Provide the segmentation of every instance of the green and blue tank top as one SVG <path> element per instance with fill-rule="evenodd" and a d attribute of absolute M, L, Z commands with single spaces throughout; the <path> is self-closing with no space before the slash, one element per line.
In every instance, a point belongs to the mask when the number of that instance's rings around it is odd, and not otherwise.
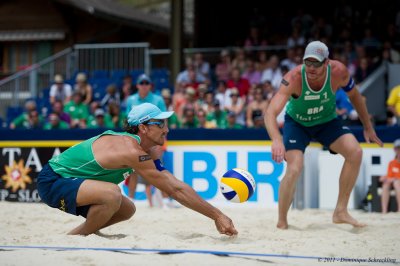
<path fill-rule="evenodd" d="M 326 78 L 323 86 L 321 90 L 317 91 L 312 90 L 309 86 L 306 77 L 305 68 L 303 64 L 301 71 L 302 81 L 302 86 L 301 95 L 297 98 L 291 97 L 287 105 L 286 113 L 297 122 L 304 126 L 309 127 L 328 122 L 335 118 L 336 118 L 336 99 L 331 86 L 331 66 L 328 64 Z"/>
<path fill-rule="evenodd" d="M 140 137 L 126 132 L 116 132 L 109 130 L 101 134 L 73 146 L 51 159 L 49 163 L 54 172 L 65 178 L 79 178 L 96 180 L 109 182 L 117 184 L 122 181 L 133 172 L 132 168 L 110 169 L 106 169 L 99 165 L 94 156 L 92 148 L 92 143 L 100 137 L 105 135 L 128 136 L 133 138 L 140 143 Z"/>

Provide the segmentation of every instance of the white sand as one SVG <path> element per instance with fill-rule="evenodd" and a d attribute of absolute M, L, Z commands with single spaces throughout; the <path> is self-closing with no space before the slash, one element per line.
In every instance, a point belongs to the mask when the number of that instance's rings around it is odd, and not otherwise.
<path fill-rule="evenodd" d="M 42 204 L 16 203 L 0 202 L 0 246 L 39 246 L 89 248 L 130 248 L 206 250 L 300 256 L 372 259 L 395 259 L 398 264 L 400 260 L 400 215 L 395 213 L 384 215 L 375 213 L 351 212 L 360 221 L 368 223 L 367 228 L 355 229 L 348 225 L 336 225 L 331 223 L 331 211 L 313 210 L 290 210 L 290 220 L 291 226 L 289 230 L 276 230 L 277 210 L 224 208 L 223 211 L 232 218 L 240 234 L 235 238 L 219 235 L 212 220 L 186 208 L 166 210 L 149 208 L 145 206 L 138 206 L 136 215 L 130 220 L 101 230 L 106 236 L 91 235 L 87 237 L 65 235 L 68 231 L 83 221 L 83 218 L 70 215 Z M 16 248 L 12 249 L 0 247 L 0 265 L 168 265 L 321 265 L 328 264 L 315 259 L 272 257 L 226 257 L 207 254 L 194 254 L 190 253 L 167 255 L 87 250 L 56 250 Z M 383 265 L 377 262 L 373 263 L 342 262 L 336 261 L 336 265 Z"/>

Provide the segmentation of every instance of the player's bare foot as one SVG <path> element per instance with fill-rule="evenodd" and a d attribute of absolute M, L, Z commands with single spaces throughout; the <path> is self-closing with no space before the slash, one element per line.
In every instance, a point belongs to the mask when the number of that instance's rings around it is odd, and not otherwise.
<path fill-rule="evenodd" d="M 288 229 L 288 225 L 287 221 L 278 221 L 277 226 L 277 228 L 285 230 Z"/>
<path fill-rule="evenodd" d="M 332 218 L 333 223 L 339 224 L 343 224 L 343 223 L 352 225 L 355 227 L 364 227 L 367 225 L 359 222 L 355 219 L 346 211 L 338 212 L 340 211 L 335 211 Z"/>

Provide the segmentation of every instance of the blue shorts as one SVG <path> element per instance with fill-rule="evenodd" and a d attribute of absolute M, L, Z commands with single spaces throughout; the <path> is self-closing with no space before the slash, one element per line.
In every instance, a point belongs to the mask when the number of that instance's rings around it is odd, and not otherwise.
<path fill-rule="evenodd" d="M 80 186 L 85 180 L 80 178 L 64 178 L 59 175 L 53 171 L 49 164 L 46 164 L 43 168 L 39 174 L 37 178 L 37 186 L 39 195 L 44 202 L 51 207 L 59 209 L 63 211 L 74 215 L 86 217 L 90 207 L 90 205 L 78 207 L 76 205 L 76 199 L 78 191 Z"/>
<path fill-rule="evenodd" d="M 304 126 L 293 120 L 290 116 L 286 114 L 285 119 L 283 130 L 283 138 L 286 151 L 291 150 L 300 150 L 304 153 L 305 149 L 309 144 L 311 140 L 315 140 L 322 144 L 324 147 L 329 149 L 329 146 L 342 135 L 352 133 L 348 127 L 342 125 L 341 121 L 337 118 L 334 119 L 325 123 L 309 127 Z M 330 152 L 335 153 L 335 150 Z"/>

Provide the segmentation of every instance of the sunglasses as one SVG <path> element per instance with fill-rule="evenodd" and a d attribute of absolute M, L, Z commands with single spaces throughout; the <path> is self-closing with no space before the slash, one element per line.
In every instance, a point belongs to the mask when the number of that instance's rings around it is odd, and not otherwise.
<path fill-rule="evenodd" d="M 325 62 L 325 60 L 321 61 L 323 62 L 316 61 L 304 60 L 304 64 L 309 67 L 314 66 L 316 68 L 318 68 L 322 66 Z"/>
<path fill-rule="evenodd" d="M 150 83 L 148 82 L 141 82 L 138 84 L 143 85 L 150 85 Z"/>
<path fill-rule="evenodd" d="M 147 125 L 156 125 L 161 129 L 163 129 L 164 128 L 166 123 L 165 122 L 164 120 L 160 121 L 153 121 L 145 123 Z"/>

